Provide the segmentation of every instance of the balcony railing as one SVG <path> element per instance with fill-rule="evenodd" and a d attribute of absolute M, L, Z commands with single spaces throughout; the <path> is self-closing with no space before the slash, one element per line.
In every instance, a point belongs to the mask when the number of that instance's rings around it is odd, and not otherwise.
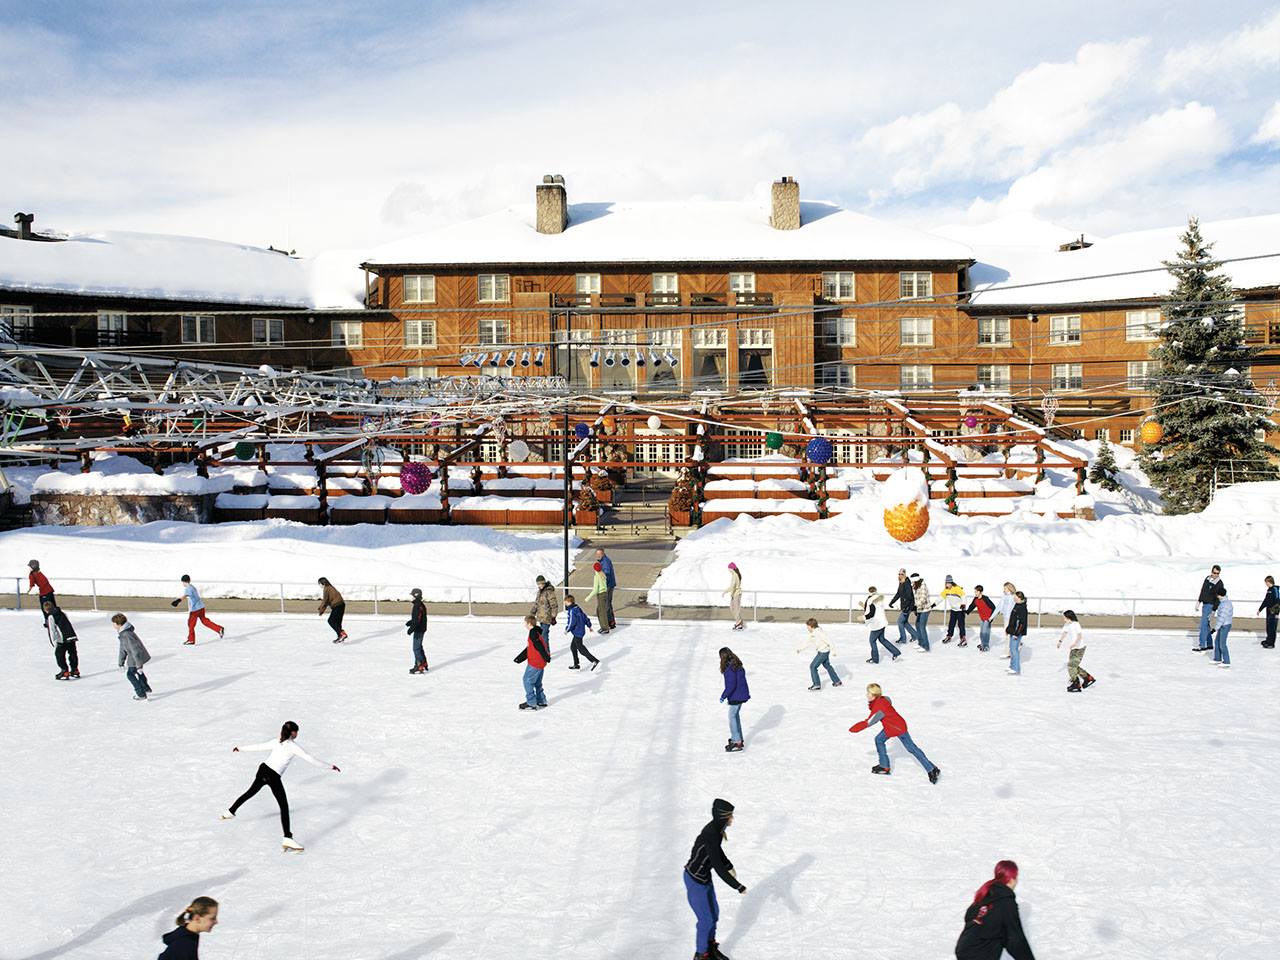
<path fill-rule="evenodd" d="M 725 292 L 694 292 L 690 294 L 690 304 L 694 306 L 702 306 L 725 305 L 727 298 Z"/>
<path fill-rule="evenodd" d="M 772 306 L 774 302 L 774 294 L 765 292 L 738 292 L 735 298 L 737 305 L 746 306 Z"/>
<path fill-rule="evenodd" d="M 62 324 L 37 323 L 14 325 L 13 337 L 20 342 L 38 345 L 80 348 L 102 348 L 115 349 L 140 346 L 156 346 L 165 344 L 164 333 L 157 331 L 122 330 L 100 330 L 94 327 L 86 328 L 76 328 Z"/>
<path fill-rule="evenodd" d="M 634 307 L 637 303 L 637 296 L 634 294 L 600 294 L 598 298 L 600 307 Z"/>
<path fill-rule="evenodd" d="M 591 305 L 591 294 L 575 293 L 573 294 L 555 294 L 553 299 L 555 307 L 583 307 Z"/>
<path fill-rule="evenodd" d="M 660 293 L 652 292 L 645 295 L 645 302 L 646 306 L 655 307 L 677 307 L 681 306 L 681 297 L 679 293 Z"/>

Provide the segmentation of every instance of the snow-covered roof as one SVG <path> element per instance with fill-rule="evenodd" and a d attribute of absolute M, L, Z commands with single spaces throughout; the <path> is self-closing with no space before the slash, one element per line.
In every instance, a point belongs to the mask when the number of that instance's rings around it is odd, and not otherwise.
<path fill-rule="evenodd" d="M 1064 231 L 1055 238 L 1056 227 L 1040 223 L 1035 231 L 1025 224 L 1025 229 L 1011 229 L 1006 232 L 987 228 L 943 227 L 939 231 L 971 243 L 979 261 L 971 268 L 972 302 L 978 305 L 1033 305 L 1071 304 L 1156 297 L 1168 294 L 1174 280 L 1161 266 L 1162 261 L 1173 259 L 1181 246 L 1179 239 L 1186 224 L 1095 238 L 1088 248 L 1059 252 L 1058 245 L 1078 238 L 1081 231 Z M 1280 213 L 1262 216 L 1200 223 L 1201 233 L 1213 245 L 1212 253 L 1218 260 L 1280 253 Z M 1280 255 L 1225 264 L 1222 271 L 1231 277 L 1236 289 L 1243 290 L 1280 284 Z M 1156 268 L 1153 272 L 1133 273 L 1126 276 L 1100 276 Z"/>
<path fill-rule="evenodd" d="M 359 309 L 363 306 L 363 279 L 357 254 L 335 252 L 312 259 L 292 257 L 259 247 L 201 238 L 120 231 L 73 234 L 63 241 L 39 242 L 0 236 L 0 289 L 280 307 Z"/>
<path fill-rule="evenodd" d="M 541 234 L 536 230 L 533 204 L 514 206 L 489 215 L 382 246 L 371 253 L 369 264 L 387 265 L 541 264 L 548 263 L 837 262 L 848 261 L 971 261 L 973 254 L 966 245 L 906 226 L 891 223 L 821 202 L 801 201 L 801 227 L 790 231 L 771 228 L 767 206 L 757 202 L 692 202 L 610 202 L 569 204 L 569 224 L 562 234 Z"/>

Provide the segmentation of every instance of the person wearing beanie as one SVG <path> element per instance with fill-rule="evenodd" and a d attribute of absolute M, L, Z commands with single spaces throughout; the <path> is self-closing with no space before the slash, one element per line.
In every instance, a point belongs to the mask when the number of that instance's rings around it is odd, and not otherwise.
<path fill-rule="evenodd" d="M 941 596 L 944 608 L 948 616 L 947 631 L 942 643 L 950 643 L 958 629 L 960 641 L 959 646 L 967 646 L 965 623 L 965 609 L 963 588 L 956 584 L 952 576 L 947 574 Z"/>
<path fill-rule="evenodd" d="M 613 608 L 613 593 L 616 587 L 616 579 L 614 567 L 611 558 L 608 557 L 603 548 L 597 548 L 595 552 L 596 560 L 600 565 L 601 571 L 604 575 L 606 588 L 605 601 L 607 608 L 608 619 L 601 621 L 601 626 L 612 630 L 617 626 Z M 602 633 L 607 631 L 601 629 Z"/>
<path fill-rule="evenodd" d="M 46 628 L 59 670 L 55 675 L 56 680 L 72 680 L 80 678 L 77 644 L 78 640 L 75 629 L 62 609 L 52 602 L 45 602 L 43 606 Z"/>
<path fill-rule="evenodd" d="M 412 603 L 410 617 L 406 624 L 407 632 L 412 638 L 414 661 L 414 666 L 409 670 L 410 674 L 423 674 L 429 671 L 423 645 L 423 640 L 428 624 L 428 616 L 421 589 L 415 587 L 411 592 Z"/>
<path fill-rule="evenodd" d="M 37 559 L 33 559 L 28 562 L 29 572 L 29 584 L 27 594 L 33 589 L 37 589 L 38 603 L 47 625 L 48 614 L 44 612 L 44 607 L 47 602 L 56 605 L 56 598 L 54 589 L 47 577 L 40 569 L 40 564 Z"/>
<path fill-rule="evenodd" d="M 187 626 L 188 634 L 184 645 L 196 645 L 195 628 L 197 621 L 207 628 L 217 633 L 220 639 L 225 635 L 225 629 L 208 618 L 205 604 L 199 592 L 187 574 L 183 574 L 180 579 L 183 586 L 183 596 L 171 601 L 171 606 L 178 607 L 185 598 L 188 610 Z"/>
<path fill-rule="evenodd" d="M 735 806 L 726 800 L 718 798 L 712 804 L 712 819 L 701 830 L 694 842 L 690 857 L 684 868 L 683 875 L 688 901 L 696 917 L 695 960 L 729 960 L 719 949 L 715 937 L 719 911 L 711 874 L 718 874 L 722 881 L 743 895 L 747 888 L 737 879 L 734 866 L 724 853 L 723 848 L 727 828 L 733 823 Z"/>
<path fill-rule="evenodd" d="M 596 632 L 601 635 L 610 633 L 609 627 L 611 611 L 609 607 L 607 579 L 601 562 L 597 561 L 593 565 L 594 574 L 592 590 L 584 599 L 589 600 L 596 598 L 596 618 L 599 628 Z"/>
<path fill-rule="evenodd" d="M 542 575 L 537 575 L 536 580 L 536 591 L 534 603 L 529 613 L 535 617 L 542 631 L 544 640 L 550 652 L 550 627 L 556 624 L 560 607 L 554 586 Z"/>
<path fill-rule="evenodd" d="M 899 605 L 899 613 L 897 624 L 899 635 L 898 644 L 916 641 L 915 631 L 911 623 L 911 619 L 915 612 L 914 595 L 911 580 L 904 567 L 898 570 L 898 586 L 895 594 L 888 604 L 888 609 L 893 609 L 895 605 Z"/>
<path fill-rule="evenodd" d="M 860 732 L 877 723 L 882 723 L 882 729 L 875 739 L 879 763 L 871 769 L 873 774 L 889 775 L 891 770 L 886 748 L 887 739 L 897 738 L 904 748 L 916 758 L 925 770 L 931 783 L 936 784 L 940 775 L 940 769 L 932 763 L 914 742 L 908 732 L 906 722 L 893 707 L 890 698 L 884 696 L 880 684 L 872 683 L 867 685 L 867 694 L 869 715 L 867 719 L 856 723 L 850 729 L 851 734 Z"/>
<path fill-rule="evenodd" d="M 742 591 L 742 580 L 740 571 L 735 562 L 729 562 L 728 566 L 730 577 L 728 585 L 721 595 L 728 596 L 731 615 L 734 621 L 732 630 L 741 630 L 745 627 L 741 613 Z"/>

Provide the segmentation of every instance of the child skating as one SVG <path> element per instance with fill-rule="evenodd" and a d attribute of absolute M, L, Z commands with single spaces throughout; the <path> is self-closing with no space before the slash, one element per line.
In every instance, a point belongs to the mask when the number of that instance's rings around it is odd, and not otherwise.
<path fill-rule="evenodd" d="M 337 591 L 326 577 L 320 577 L 317 582 L 322 588 L 322 597 L 317 614 L 323 616 L 325 612 L 329 610 L 328 625 L 334 630 L 335 636 L 332 643 L 341 643 L 348 639 L 348 634 L 343 628 L 343 619 L 345 612 L 345 602 L 341 594 Z"/>
<path fill-rule="evenodd" d="M 727 646 L 719 649 L 720 669 L 724 683 L 724 688 L 719 702 L 728 702 L 728 712 L 730 735 L 729 741 L 725 748 L 726 752 L 741 752 L 745 747 L 740 718 L 741 705 L 751 699 L 744 666 L 739 658 Z"/>
<path fill-rule="evenodd" d="M 1057 643 L 1057 649 L 1061 648 L 1064 641 L 1068 643 L 1068 661 L 1067 665 L 1069 680 L 1068 692 L 1080 692 L 1095 683 L 1096 679 L 1080 666 L 1085 650 L 1084 631 L 1073 610 L 1064 610 L 1063 615 L 1064 621 L 1061 633 Z"/>
<path fill-rule="evenodd" d="M 59 670 L 55 675 L 56 680 L 80 680 L 78 665 L 77 637 L 75 629 L 62 609 L 50 600 L 42 605 L 46 620 L 46 628 Z"/>
<path fill-rule="evenodd" d="M 523 680 L 526 699 L 519 704 L 520 710 L 534 710 L 545 708 L 548 704 L 543 687 L 543 676 L 545 668 L 551 659 L 535 617 L 531 615 L 524 618 L 524 623 L 528 631 L 525 648 L 513 659 L 516 664 L 527 663 Z"/>
<path fill-rule="evenodd" d="M 565 632 L 571 634 L 571 652 L 573 663 L 569 669 L 577 670 L 581 668 L 579 659 L 580 655 L 591 662 L 593 672 L 598 666 L 600 661 L 592 655 L 583 642 L 585 632 L 593 630 L 592 624 L 585 612 L 577 605 L 573 595 L 566 595 L 565 600 L 566 626 Z"/>
<path fill-rule="evenodd" d="M 880 660 L 878 646 L 883 644 L 894 662 L 902 655 L 900 649 L 885 637 L 887 622 L 884 612 L 885 607 L 883 595 L 877 591 L 875 585 L 868 588 L 868 595 L 864 600 L 863 607 L 864 623 L 870 628 L 869 638 L 871 657 L 865 662 L 878 664 Z"/>
<path fill-rule="evenodd" d="M 284 850 L 298 852 L 304 849 L 292 836 L 288 802 L 282 779 L 284 772 L 296 756 L 317 767 L 328 767 L 334 772 L 340 772 L 339 766 L 317 759 L 296 744 L 299 728 L 295 722 L 289 720 L 282 726 L 278 741 L 271 741 L 248 746 L 233 746 L 233 752 L 252 751 L 269 751 L 270 755 L 258 768 L 253 784 L 220 816 L 224 820 L 234 819 L 238 809 L 265 786 L 270 789 L 278 804 L 283 835 L 282 846 Z"/>
<path fill-rule="evenodd" d="M 947 617 L 947 631 L 942 643 L 950 643 L 958 630 L 960 647 L 967 646 L 965 616 L 964 592 L 962 587 L 956 584 L 952 576 L 946 575 L 941 597 Z"/>
<path fill-rule="evenodd" d="M 27 594 L 33 589 L 37 590 L 38 604 L 43 615 L 45 603 L 56 603 L 56 598 L 54 588 L 46 576 L 41 570 L 39 560 L 33 559 L 28 562 L 29 572 L 29 584 Z M 43 616 L 47 622 L 47 613 Z"/>
<path fill-rule="evenodd" d="M 830 662 L 830 656 L 834 651 L 824 632 L 815 618 L 810 618 L 805 622 L 806 630 L 806 642 L 796 649 L 798 653 L 810 648 L 816 651 L 809 665 L 811 680 L 809 690 L 816 691 L 822 689 L 818 671 L 819 667 L 824 667 L 835 687 L 841 686 L 842 682 Z"/>
<path fill-rule="evenodd" d="M 978 649 L 982 652 L 989 650 L 992 622 L 997 611 L 996 605 L 986 596 L 982 585 L 975 585 L 974 590 L 974 595 L 965 612 L 970 613 L 977 612 L 980 622 L 980 635 Z"/>
<path fill-rule="evenodd" d="M 184 574 L 180 579 L 183 585 L 183 597 L 171 601 L 171 606 L 177 607 L 185 597 L 188 607 L 188 635 L 184 645 L 196 645 L 195 626 L 198 621 L 209 629 L 217 633 L 220 638 L 225 635 L 225 630 L 208 618 L 204 602 L 189 575 Z"/>
<path fill-rule="evenodd" d="M 210 897 L 201 896 L 195 898 L 189 905 L 175 920 L 175 929 L 165 934 L 161 938 L 166 947 L 156 960 L 197 960 L 200 934 L 210 932 L 218 923 L 218 902 Z"/>
<path fill-rule="evenodd" d="M 874 737 L 879 763 L 871 769 L 873 774 L 889 775 L 891 771 L 886 745 L 888 739 L 897 738 L 905 749 L 918 760 L 928 775 L 930 782 L 936 784 L 940 775 L 940 769 L 930 761 L 912 739 L 908 731 L 906 722 L 893 707 L 890 699 L 883 695 L 880 684 L 872 683 L 867 686 L 869 716 L 866 720 L 855 723 L 850 729 L 851 733 L 861 732 L 877 722 L 882 723 L 882 730 Z"/>
<path fill-rule="evenodd" d="M 411 591 L 412 603 L 411 607 L 410 618 L 406 623 L 407 633 L 412 637 L 414 661 L 414 666 L 408 671 L 412 674 L 423 674 L 428 672 L 428 665 L 423 646 L 423 640 L 428 624 L 427 608 L 422 598 L 422 590 L 414 587 Z"/>
<path fill-rule="evenodd" d="M 119 651 L 118 666 L 127 669 L 126 676 L 134 690 L 133 700 L 138 701 L 146 701 L 152 689 L 143 669 L 151 657 L 132 625 L 122 613 L 116 613 L 111 619 L 118 632 Z"/>

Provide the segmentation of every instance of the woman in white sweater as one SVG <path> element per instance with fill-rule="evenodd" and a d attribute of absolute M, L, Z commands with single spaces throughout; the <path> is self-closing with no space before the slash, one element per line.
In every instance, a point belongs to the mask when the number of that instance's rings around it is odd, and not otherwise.
<path fill-rule="evenodd" d="M 741 613 L 742 591 L 742 580 L 740 571 L 735 562 L 730 562 L 728 566 L 730 577 L 729 584 L 721 594 L 729 597 L 730 611 L 734 619 L 733 630 L 739 630 L 744 629 L 744 624 Z"/>
<path fill-rule="evenodd" d="M 872 585 L 868 590 L 868 595 L 864 600 L 863 608 L 864 622 L 870 629 L 869 637 L 871 656 L 866 662 L 879 664 L 880 658 L 877 644 L 883 644 L 893 660 L 898 659 L 901 654 L 900 649 L 885 637 L 887 622 L 884 612 L 885 608 L 884 596 Z"/>
<path fill-rule="evenodd" d="M 239 807 L 261 790 L 265 786 L 270 789 L 278 804 L 283 832 L 282 846 L 287 850 L 300 851 L 304 848 L 292 838 L 289 807 L 282 780 L 283 773 L 296 756 L 317 767 L 329 767 L 335 772 L 340 772 L 339 766 L 314 758 L 295 742 L 300 728 L 294 721 L 287 721 L 282 727 L 278 740 L 246 746 L 233 746 L 233 752 L 250 751 L 269 751 L 270 755 L 265 762 L 260 764 L 252 785 L 221 815 L 224 820 L 234 818 Z"/>
<path fill-rule="evenodd" d="M 819 666 L 824 666 L 835 688 L 841 686 L 842 682 L 830 662 L 830 656 L 834 651 L 825 634 L 814 617 L 806 620 L 807 638 L 806 642 L 796 649 L 798 653 L 806 649 L 815 649 L 815 655 L 809 664 L 812 684 L 808 689 L 814 691 L 821 689 L 818 671 Z"/>

